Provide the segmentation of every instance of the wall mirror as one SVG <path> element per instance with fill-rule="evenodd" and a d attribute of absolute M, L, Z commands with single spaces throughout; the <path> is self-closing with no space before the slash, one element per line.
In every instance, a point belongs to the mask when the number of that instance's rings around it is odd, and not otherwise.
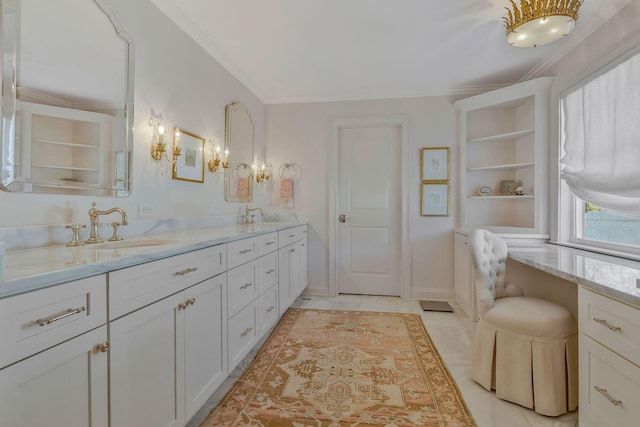
<path fill-rule="evenodd" d="M 133 108 L 133 42 L 101 0 L 2 0 L 1 41 L 2 65 L 2 149 L 0 189 L 8 191 L 56 194 L 123 197 L 129 195 L 129 171 L 131 167 Z"/>
<path fill-rule="evenodd" d="M 235 202 L 250 202 L 252 199 L 252 174 L 253 154 L 254 132 L 254 123 L 248 110 L 244 104 L 235 101 L 234 103 L 227 105 L 225 110 L 226 116 L 225 147 L 229 152 L 229 161 L 228 176 L 225 182 L 225 200 Z"/>

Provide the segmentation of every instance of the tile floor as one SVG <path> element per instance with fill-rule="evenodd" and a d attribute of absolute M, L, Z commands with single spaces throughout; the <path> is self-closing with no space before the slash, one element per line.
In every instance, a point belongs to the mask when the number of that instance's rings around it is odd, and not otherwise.
<path fill-rule="evenodd" d="M 420 314 L 428 332 L 440 354 L 456 382 L 479 427 L 574 427 L 578 425 L 578 416 L 577 411 L 558 417 L 546 417 L 526 408 L 497 399 L 494 393 L 487 391 L 469 378 L 468 372 L 476 323 L 470 321 L 462 311 L 453 303 L 454 312 L 423 312 L 418 302 L 392 297 L 341 295 L 337 297 L 317 297 L 299 298 L 292 306 L 303 308 L 374 311 L 408 312 Z M 197 427 L 207 416 L 246 368 L 262 343 L 260 343 L 235 370 L 205 405 L 188 423 L 187 427 Z"/>

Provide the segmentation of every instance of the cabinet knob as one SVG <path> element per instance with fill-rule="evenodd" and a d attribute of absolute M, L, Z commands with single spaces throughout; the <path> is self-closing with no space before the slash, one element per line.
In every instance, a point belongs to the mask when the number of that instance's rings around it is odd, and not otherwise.
<path fill-rule="evenodd" d="M 187 308 L 188 306 L 189 305 L 185 302 L 183 302 L 178 304 L 178 308 L 179 310 L 183 310 Z"/>
<path fill-rule="evenodd" d="M 107 341 L 105 341 L 98 346 L 100 351 L 104 353 L 105 352 L 107 352 L 110 348 L 110 343 Z"/>

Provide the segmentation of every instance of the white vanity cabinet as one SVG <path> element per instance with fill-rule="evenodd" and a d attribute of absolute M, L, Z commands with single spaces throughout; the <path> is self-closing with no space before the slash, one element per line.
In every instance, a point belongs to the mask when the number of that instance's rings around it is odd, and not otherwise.
<path fill-rule="evenodd" d="M 579 346 L 580 386 L 579 395 L 580 425 L 590 427 L 612 427 L 637 425 L 640 415 L 640 310 L 587 289 L 579 287 Z"/>
<path fill-rule="evenodd" d="M 233 242 L 227 245 L 227 256 L 236 267 L 228 271 L 228 332 L 227 336 L 228 350 L 228 371 L 231 372 L 270 328 L 274 325 L 278 318 L 277 292 L 278 276 L 278 255 L 277 251 L 278 233 L 274 232 Z"/>
<path fill-rule="evenodd" d="M 288 229 L 279 231 L 279 238 L 280 246 L 278 258 L 279 262 L 279 300 L 280 312 L 283 313 L 293 302 L 307 286 L 307 226 L 299 226 Z"/>
<path fill-rule="evenodd" d="M 110 278 L 110 288 L 118 289 L 120 297 L 110 295 L 114 317 L 126 310 L 135 310 L 111 321 L 109 325 L 109 339 L 111 344 L 110 381 L 111 424 L 119 426 L 182 426 L 202 405 L 226 378 L 227 370 L 224 344 L 227 330 L 226 299 L 227 274 L 222 272 L 226 269 L 226 245 L 220 245 L 117 271 Z M 158 301 L 154 301 L 160 291 L 172 294 Z M 128 303 L 136 299 L 143 307 L 137 310 Z"/>
<path fill-rule="evenodd" d="M 108 426 L 108 372 L 106 312 L 106 279 L 105 274 L 0 300 L 0 425 L 9 427 L 56 426 Z"/>

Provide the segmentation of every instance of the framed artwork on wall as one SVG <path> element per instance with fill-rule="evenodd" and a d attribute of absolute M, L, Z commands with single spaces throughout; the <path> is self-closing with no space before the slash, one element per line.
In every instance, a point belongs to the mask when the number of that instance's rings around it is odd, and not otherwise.
<path fill-rule="evenodd" d="M 449 160 L 450 151 L 449 147 L 436 147 L 432 148 L 421 148 L 421 180 L 424 181 L 445 180 L 449 180 L 449 168 L 450 158 Z"/>
<path fill-rule="evenodd" d="M 204 183 L 204 155 L 205 139 L 176 126 L 174 140 L 174 147 L 179 147 L 181 152 L 179 156 L 175 159 L 173 166 L 173 179 L 193 182 Z"/>
<path fill-rule="evenodd" d="M 421 188 L 421 216 L 449 216 L 449 182 L 437 183 L 428 183 L 422 183 Z"/>

